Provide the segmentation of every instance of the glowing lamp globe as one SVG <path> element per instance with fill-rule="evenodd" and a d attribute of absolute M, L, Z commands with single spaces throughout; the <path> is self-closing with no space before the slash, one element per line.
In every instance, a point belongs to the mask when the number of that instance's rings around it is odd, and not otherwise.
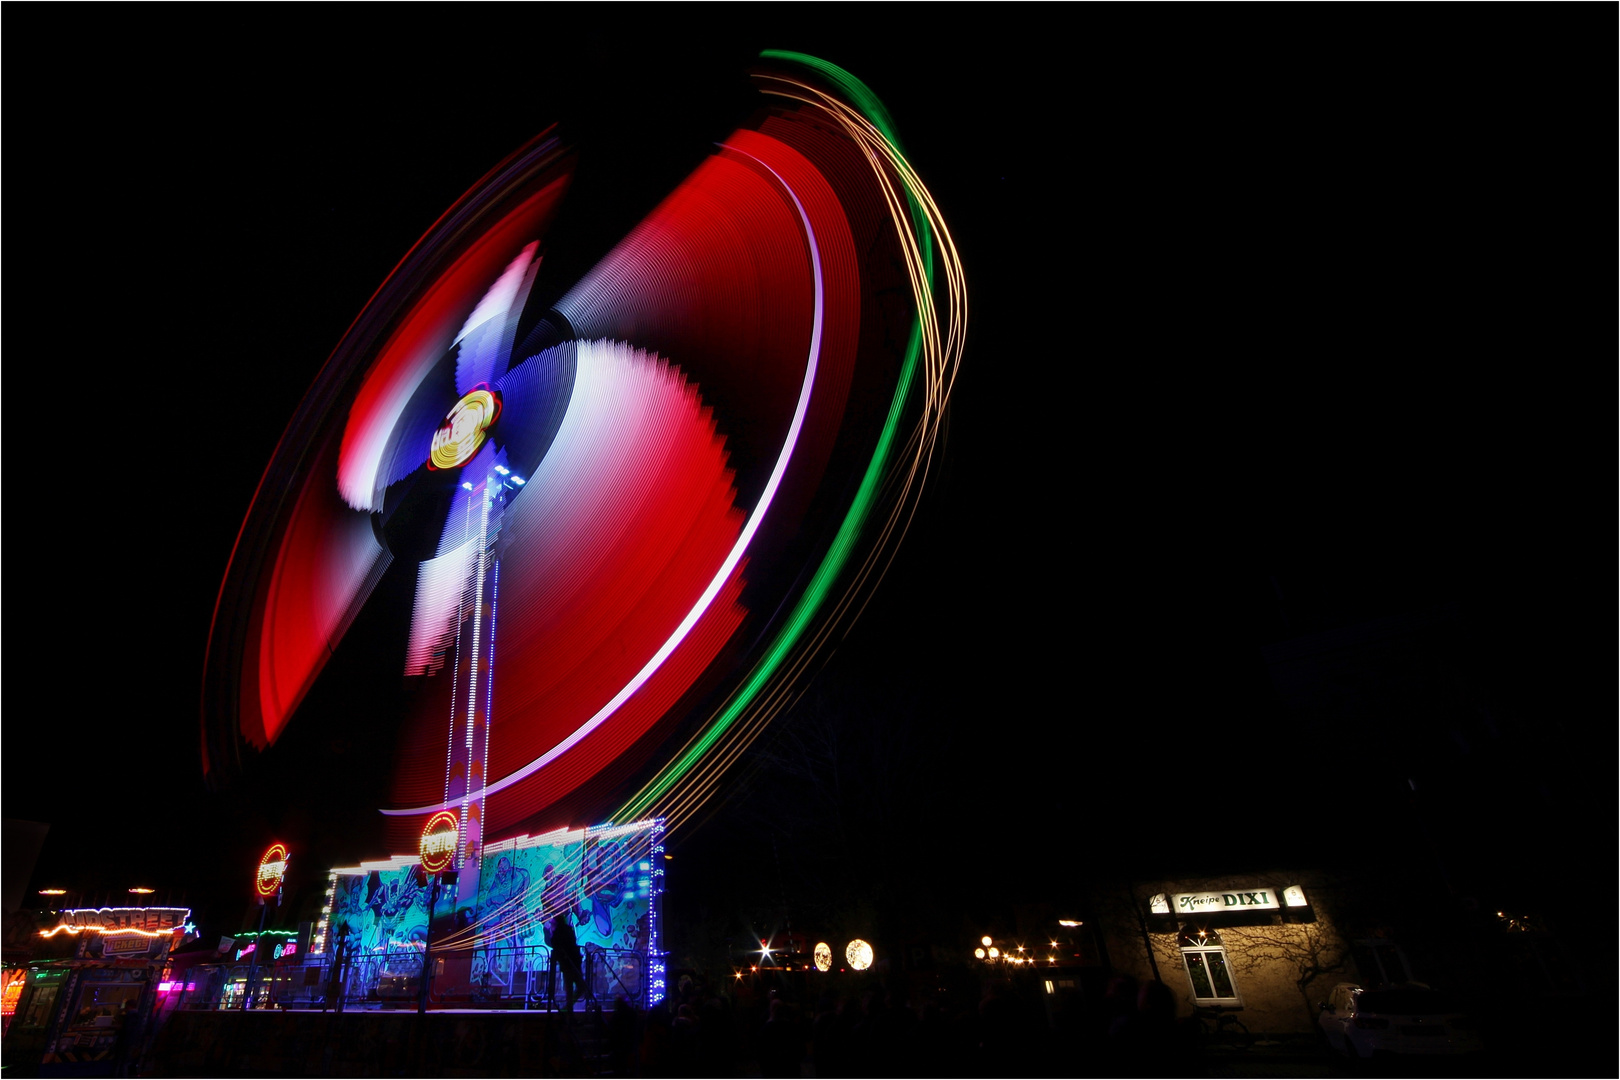
<path fill-rule="evenodd" d="M 990 959 L 996 959 L 1000 957 L 1000 949 L 993 947 L 988 950 L 988 955 Z"/>
<path fill-rule="evenodd" d="M 864 940 L 858 938 L 851 941 L 846 948 L 846 958 L 851 967 L 858 971 L 867 970 L 873 962 L 874 956 L 872 946 Z"/>
<path fill-rule="evenodd" d="M 987 948 L 992 945 L 992 938 L 987 935 L 981 938 L 981 945 Z"/>
<path fill-rule="evenodd" d="M 813 960 L 817 970 L 823 972 L 829 971 L 832 964 L 832 953 L 829 945 L 824 942 L 819 942 L 814 946 L 813 955 Z"/>

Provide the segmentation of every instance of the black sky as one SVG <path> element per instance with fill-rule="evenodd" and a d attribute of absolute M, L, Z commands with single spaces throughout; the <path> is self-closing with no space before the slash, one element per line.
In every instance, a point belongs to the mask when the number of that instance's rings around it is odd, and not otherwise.
<path fill-rule="evenodd" d="M 880 698 L 974 758 L 917 817 L 977 844 L 1017 834 L 1009 822 L 1062 822 L 1009 841 L 1033 865 L 1056 844 L 1126 858 L 1177 827 L 1176 810 L 1154 801 L 1184 747 L 1235 728 L 1288 756 L 1257 646 L 1293 634 L 1450 602 L 1468 610 L 1518 701 L 1565 713 L 1582 708 L 1592 541 L 1613 534 L 1607 495 L 1580 479 L 1612 458 L 1611 425 L 1584 421 L 1594 391 L 1613 388 L 1610 220 L 1614 116 L 1586 110 L 1613 97 L 1612 65 L 1571 62 L 1572 42 L 1613 39 L 1611 9 L 945 9 L 945 24 L 880 28 L 918 9 L 774 8 L 770 25 L 717 31 L 739 11 L 642 13 L 549 7 L 367 11 L 390 24 L 339 33 L 314 9 L 283 9 L 265 26 L 216 8 L 204 27 L 149 8 L 138 15 L 9 12 L 6 193 L 7 399 L 29 452 L 8 490 L 4 815 L 53 823 L 36 878 L 109 895 L 147 883 L 227 907 L 262 841 L 309 810 L 204 792 L 198 759 L 197 700 L 209 616 L 235 533 L 286 420 L 351 319 L 414 240 L 494 163 L 553 120 L 582 148 L 571 229 L 583 249 L 620 237 L 751 107 L 745 67 L 761 47 L 797 48 L 843 64 L 882 96 L 961 248 L 971 300 L 969 342 L 941 469 L 889 582 L 824 674 L 833 695 Z M 1060 889 L 1069 878 L 1029 870 L 1020 890 Z"/>

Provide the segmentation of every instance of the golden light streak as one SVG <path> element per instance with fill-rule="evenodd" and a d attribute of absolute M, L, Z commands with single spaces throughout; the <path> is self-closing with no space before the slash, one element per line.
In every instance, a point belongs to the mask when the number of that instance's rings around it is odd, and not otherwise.
<path fill-rule="evenodd" d="M 65 932 L 76 934 L 83 932 L 100 932 L 110 934 L 138 934 L 151 938 L 167 937 L 172 935 L 179 926 L 159 931 L 148 931 L 137 928 L 100 925 L 83 925 L 77 926 L 59 925 L 50 930 L 39 932 L 39 936 L 46 938 L 54 937 L 58 933 Z"/>
<path fill-rule="evenodd" d="M 932 460 L 949 396 L 960 366 L 966 325 L 967 299 L 960 258 L 937 204 L 905 157 L 875 126 L 842 101 L 806 83 L 780 76 L 763 76 L 788 88 L 764 88 L 764 92 L 821 110 L 844 129 L 866 157 L 890 213 L 910 281 L 920 330 L 922 412 L 897 453 L 897 460 L 881 491 L 890 508 L 864 558 L 853 571 L 844 589 L 728 732 L 724 733 L 701 762 L 659 798 L 647 799 L 648 786 L 625 804 L 618 816 L 663 817 L 670 832 L 691 819 L 717 790 L 719 779 L 774 717 L 793 705 L 804 689 L 796 685 L 834 635 L 843 632 L 860 616 L 887 570 L 912 521 Z M 943 283 L 943 320 L 928 278 L 922 242 L 906 194 L 913 198 L 934 240 Z M 683 745 L 682 754 L 702 736 L 706 723 Z M 711 723 L 729 702 L 710 716 Z"/>

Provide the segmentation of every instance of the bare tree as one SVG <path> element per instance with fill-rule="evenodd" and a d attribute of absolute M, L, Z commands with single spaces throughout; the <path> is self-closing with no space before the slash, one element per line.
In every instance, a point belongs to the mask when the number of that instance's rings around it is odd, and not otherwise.
<path fill-rule="evenodd" d="M 1321 976 L 1345 972 L 1350 958 L 1349 943 L 1330 925 L 1323 922 L 1291 923 L 1279 921 L 1271 924 L 1230 927 L 1222 930 L 1223 938 L 1232 948 L 1227 952 L 1239 974 L 1252 973 L 1264 968 L 1284 966 L 1291 975 L 1310 1023 L 1315 1024 L 1316 1011 L 1311 988 Z"/>

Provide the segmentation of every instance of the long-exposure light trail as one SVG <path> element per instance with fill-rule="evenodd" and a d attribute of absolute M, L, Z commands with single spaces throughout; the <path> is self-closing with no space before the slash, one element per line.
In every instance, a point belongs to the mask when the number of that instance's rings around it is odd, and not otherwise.
<path fill-rule="evenodd" d="M 620 809 L 618 817 L 666 816 L 672 829 L 696 811 L 711 793 L 715 782 L 771 718 L 796 697 L 790 689 L 795 678 L 807 668 L 862 589 L 880 579 L 916 509 L 915 488 L 924 478 L 960 359 L 966 312 L 960 262 L 936 204 L 891 138 L 875 121 L 887 117 L 877 100 L 853 75 L 817 60 L 816 69 L 832 74 L 841 87 L 858 88 L 852 95 L 865 104 L 866 117 L 809 84 L 772 76 L 792 89 L 765 89 L 770 93 L 822 107 L 838 119 L 866 153 L 890 209 L 903 250 L 918 312 L 895 396 L 876 449 L 832 545 L 780 633 L 739 690 L 665 770 Z M 806 643 L 805 653 L 786 669 L 782 667 L 816 617 L 854 549 L 877 498 L 920 355 L 924 365 L 924 409 L 907 443 L 909 461 L 892 509 L 870 553 L 823 624 Z M 938 234 L 948 288 L 946 337 L 941 342 L 933 293 L 931 235 Z M 734 735 L 716 760 L 694 774 L 692 770 L 729 732 Z M 905 195 L 897 195 L 885 165 L 900 175 Z M 757 716 L 733 733 L 733 725 L 756 705 Z M 761 692 L 780 674 L 782 684 L 761 699 Z M 766 53 L 796 60 L 814 59 L 795 54 Z M 690 778 L 692 791 L 677 789 L 683 778 Z"/>
<path fill-rule="evenodd" d="M 730 145 L 726 149 L 749 156 L 777 178 L 798 212 L 808 246 L 814 285 L 812 331 L 804 377 L 787 436 L 763 492 L 740 536 L 700 597 L 666 641 L 626 685 L 572 734 L 526 765 L 463 798 L 463 802 L 476 801 L 507 788 L 536 773 L 583 740 L 636 693 L 679 646 L 708 609 L 736 569 L 769 510 L 791 460 L 808 411 L 815 384 L 825 316 L 823 271 L 814 229 L 801 201 L 782 177 L 766 163 Z M 388 816 L 403 816 L 446 809 L 448 802 L 426 806 L 381 811 Z"/>
<path fill-rule="evenodd" d="M 825 555 L 781 626 L 741 684 L 664 768 L 610 817 L 619 822 L 663 817 L 671 829 L 690 819 L 714 793 L 720 778 L 771 720 L 794 703 L 803 689 L 803 679 L 833 635 L 845 633 L 868 601 L 910 525 L 937 443 L 940 426 L 961 359 L 966 322 L 966 294 L 960 259 L 935 201 L 898 147 L 882 103 L 857 79 L 832 65 L 802 55 L 770 52 L 763 55 L 805 63 L 825 76 L 859 105 L 859 111 L 808 83 L 767 74 L 765 92 L 824 111 L 861 148 L 888 209 L 905 264 L 916 311 L 892 401 L 857 490 Z M 544 901 L 542 884 L 537 884 L 446 940 L 447 947 L 481 944 L 548 920 L 563 906 Z M 919 415 L 902 440 L 901 434 L 914 386 L 921 383 Z M 889 506 L 863 557 L 856 558 L 878 506 Z M 644 844 L 625 854 L 609 872 L 645 855 Z M 936 298 L 936 261 L 945 285 Z M 854 562 L 842 592 L 836 586 Z"/>

